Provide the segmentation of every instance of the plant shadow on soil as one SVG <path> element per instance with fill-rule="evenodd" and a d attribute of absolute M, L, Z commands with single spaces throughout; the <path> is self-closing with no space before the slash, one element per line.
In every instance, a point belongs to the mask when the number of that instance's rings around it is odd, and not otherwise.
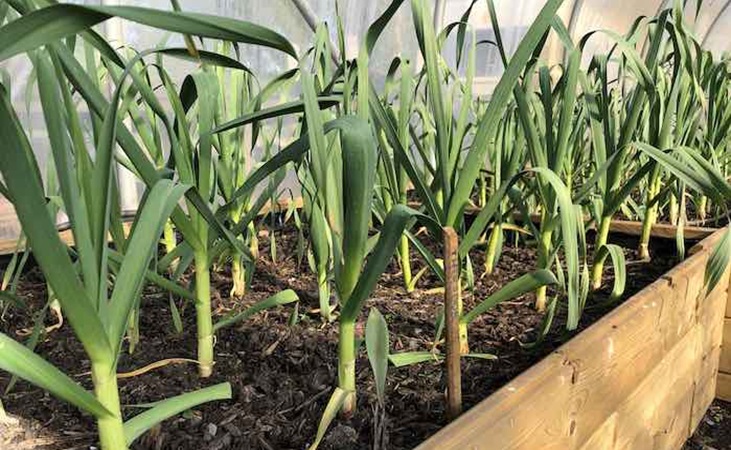
<path fill-rule="evenodd" d="M 170 419 L 146 434 L 132 446 L 137 449 L 302 449 L 311 443 L 337 377 L 337 324 L 323 324 L 313 309 L 317 307 L 317 282 L 304 263 L 297 266 L 297 231 L 289 227 L 276 231 L 278 261 L 270 259 L 268 238 L 260 239 L 261 255 L 250 291 L 240 301 L 229 299 L 230 279 L 228 267 L 212 275 L 214 309 L 219 316 L 244 307 L 286 288 L 293 288 L 300 297 L 298 324 L 290 325 L 291 305 L 263 313 L 217 334 L 215 375 L 207 380 L 198 379 L 195 364 L 171 364 L 135 377 L 120 379 L 119 387 L 125 415 L 131 416 L 142 410 L 133 406 L 152 402 L 219 382 L 230 381 L 234 399 L 206 404 Z M 373 436 L 383 434 L 379 449 L 411 449 L 446 425 L 444 410 L 444 367 L 431 362 L 403 368 L 389 367 L 385 413 L 374 421 L 376 400 L 372 373 L 363 346 L 357 360 L 358 409 L 351 421 L 334 421 L 322 445 L 322 449 L 374 449 Z M 565 312 L 559 311 L 549 334 L 541 344 L 528 350 L 520 344 L 535 341 L 543 317 L 534 310 L 532 293 L 502 304 L 479 317 L 470 327 L 470 345 L 473 352 L 496 354 L 498 360 L 462 359 L 464 407 L 472 407 L 574 335 L 564 332 Z M 83 449 L 96 444 L 94 419 L 22 380 L 2 398 L 7 412 L 21 421 L 17 426 L 0 425 L 4 448 Z M 425 275 L 414 293 L 406 294 L 398 267 L 394 259 L 365 307 L 378 307 L 389 324 L 391 352 L 430 350 L 435 330 L 434 319 L 442 302 L 441 294 L 427 292 L 438 284 L 434 277 Z M 195 358 L 195 319 L 193 306 L 174 299 L 181 306 L 185 333 L 176 335 L 170 315 L 169 294 L 153 286 L 145 287 L 140 318 L 140 343 L 132 355 L 125 351 L 119 363 L 119 372 L 127 372 L 166 358 Z M 626 248 L 628 280 L 624 300 L 659 277 L 675 264 L 674 242 L 653 241 L 653 262 L 637 262 L 634 238 L 613 236 L 612 240 Z M 35 351 L 90 389 L 89 364 L 68 324 L 44 338 Z M 465 311 L 499 288 L 535 267 L 536 256 L 534 248 L 506 246 L 494 273 L 477 281 L 474 293 L 465 293 Z M 24 276 L 18 292 L 35 311 L 41 308 L 46 299 L 45 284 L 38 268 L 31 268 Z M 609 263 L 602 290 L 592 295 L 578 331 L 587 327 L 617 305 L 597 306 L 607 300 L 613 282 Z M 10 308 L 0 325 L 0 330 L 19 339 L 17 331 L 33 326 L 30 314 Z M 481 274 L 481 251 L 475 251 L 475 271 Z M 0 372 L 0 388 L 4 389 L 11 377 Z M 415 253 L 412 258 L 417 269 L 424 264 Z M 359 318 L 361 331 L 368 311 Z"/>

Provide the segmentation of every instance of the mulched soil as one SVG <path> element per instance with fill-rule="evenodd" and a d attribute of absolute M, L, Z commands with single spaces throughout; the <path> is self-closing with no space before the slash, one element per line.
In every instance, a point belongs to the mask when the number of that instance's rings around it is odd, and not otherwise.
<path fill-rule="evenodd" d="M 682 450 L 731 450 L 731 403 L 722 401 L 717 399 L 712 404 L 693 435 L 686 443 Z"/>
<path fill-rule="evenodd" d="M 217 335 L 215 372 L 211 379 L 199 380 L 194 364 L 169 365 L 133 378 L 120 379 L 119 386 L 125 415 L 132 416 L 141 410 L 135 406 L 228 380 L 233 387 L 233 400 L 207 404 L 168 420 L 135 443 L 134 449 L 303 449 L 311 442 L 337 376 L 337 325 L 322 323 L 313 309 L 317 307 L 317 282 L 305 265 L 296 263 L 297 233 L 291 228 L 276 231 L 277 261 L 271 261 L 268 238 L 261 241 L 261 256 L 252 288 L 240 302 L 229 298 L 230 278 L 227 267 L 212 276 L 215 313 L 219 316 L 242 308 L 288 287 L 298 292 L 301 300 L 296 324 L 290 324 L 294 308 L 288 306 L 260 314 L 232 328 L 223 330 Z M 358 410 L 350 421 L 335 421 L 320 449 L 410 449 L 444 426 L 444 367 L 433 363 L 389 369 L 386 412 L 377 412 L 373 376 L 363 347 L 357 362 Z M 559 310 L 553 329 L 542 343 L 529 349 L 521 344 L 534 342 L 543 317 L 534 310 L 532 294 L 502 304 L 478 318 L 470 328 L 470 345 L 473 352 L 496 354 L 498 360 L 462 359 L 465 407 L 476 404 L 573 336 L 562 329 L 564 312 Z M 88 449 L 96 443 L 93 419 L 21 380 L 2 399 L 8 413 L 21 421 L 17 425 L 0 424 L 0 449 Z M 366 306 L 379 308 L 388 322 L 392 352 L 430 350 L 435 330 L 434 320 L 442 295 L 428 291 L 438 284 L 434 278 L 425 275 L 414 293 L 406 294 L 397 264 L 392 263 Z M 195 358 L 195 319 L 192 305 L 175 300 L 182 308 L 185 333 L 176 335 L 171 318 L 168 294 L 150 285 L 145 289 L 140 320 L 141 340 L 133 354 L 123 354 L 118 372 L 127 372 L 165 358 Z M 89 365 L 68 324 L 43 339 L 36 352 L 90 388 Z M 536 266 L 534 248 L 507 246 L 494 273 L 478 280 L 474 294 L 465 294 L 466 311 L 500 287 Z M 654 242 L 652 263 L 637 262 L 632 238 L 613 238 L 626 248 L 628 281 L 626 298 L 653 281 L 675 264 L 673 244 Z M 37 310 L 46 302 L 45 284 L 38 269 L 31 269 L 24 278 L 18 293 Z M 606 271 L 605 289 L 593 295 L 579 327 L 584 329 L 617 305 L 600 306 L 609 296 L 612 269 Z M 17 338 L 17 331 L 33 326 L 29 314 L 10 308 L 0 322 L 0 330 Z M 481 252 L 475 252 L 476 272 L 481 273 Z M 9 376 L 0 372 L 0 389 L 8 385 Z M 416 270 L 423 265 L 415 253 L 413 259 Z M 374 444 L 375 435 L 384 437 Z M 361 326 L 368 313 L 363 311 Z"/>

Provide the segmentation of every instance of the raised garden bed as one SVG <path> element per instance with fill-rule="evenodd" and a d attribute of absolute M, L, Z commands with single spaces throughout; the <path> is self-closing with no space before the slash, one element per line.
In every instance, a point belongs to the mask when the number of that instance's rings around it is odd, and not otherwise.
<path fill-rule="evenodd" d="M 619 436 L 631 448 L 677 448 L 688 437 L 712 399 L 720 345 L 721 320 L 728 278 L 704 301 L 698 301 L 711 237 L 694 248 L 695 254 L 662 276 L 674 263 L 674 243 L 655 239 L 652 264 L 637 262 L 628 249 L 628 295 L 640 291 L 606 316 L 613 306 L 589 307 L 579 329 L 590 327 L 559 348 L 569 337 L 558 324 L 541 345 L 528 350 L 519 344 L 533 342 L 542 316 L 534 311 L 532 295 L 502 304 L 476 321 L 470 334 L 473 351 L 497 354 L 497 361 L 463 359 L 465 407 L 475 407 L 444 429 L 443 366 L 430 363 L 390 370 L 386 414 L 374 421 L 375 395 L 372 375 L 363 351 L 358 360 L 359 409 L 352 421 L 334 423 L 322 448 L 371 448 L 382 430 L 386 438 L 383 448 L 408 449 L 423 441 L 422 448 L 612 448 L 608 436 Z M 243 302 L 232 302 L 227 295 L 230 279 L 226 271 L 213 276 L 218 315 L 291 286 L 301 297 L 300 322 L 290 326 L 291 309 L 274 310 L 222 333 L 216 348 L 219 357 L 213 380 L 200 382 L 193 364 L 172 364 L 119 382 L 124 404 L 148 403 L 180 390 L 190 390 L 223 380 L 233 383 L 234 401 L 208 404 L 163 424 L 142 438 L 133 448 L 304 448 L 312 438 L 336 376 L 337 328 L 322 325 L 317 315 L 307 312 L 317 305 L 316 281 L 310 272 L 296 266 L 294 232 L 289 229 L 276 232 L 280 258 L 275 262 L 264 256 L 252 289 Z M 22 421 L 18 426 L 0 425 L 5 443 L 19 448 L 87 448 L 95 443 L 94 420 L 22 381 L 4 399 L 7 410 Z M 442 296 L 422 289 L 411 295 L 404 294 L 397 268 L 393 262 L 370 301 L 388 317 L 393 352 L 429 349 L 434 332 L 433 318 Z M 188 358 L 195 353 L 195 338 L 173 333 L 167 293 L 148 287 L 143 301 L 140 348 L 121 359 L 119 372 L 125 373 L 165 358 Z M 39 353 L 88 385 L 88 364 L 67 326 L 37 348 Z M 536 264 L 533 249 L 508 247 L 494 276 L 478 283 L 476 297 L 482 298 Z M 45 298 L 45 285 L 35 271 L 26 276 L 21 292 L 40 306 Z M 7 334 L 31 326 L 30 317 L 18 314 L 0 325 Z M 636 245 L 632 237 L 615 236 L 614 241 L 630 249 Z M 597 303 L 609 296 L 607 287 L 592 299 Z M 191 326 L 194 318 L 184 310 L 185 326 Z M 644 446 L 653 435 L 659 446 Z M 422 288 L 434 286 L 435 280 L 425 279 Z M 261 241 L 263 256 L 268 252 L 267 240 Z M 0 385 L 5 385 L 9 377 L 2 373 Z M 465 298 L 468 308 L 477 298 Z"/>
<path fill-rule="evenodd" d="M 724 316 L 730 289 L 728 271 L 723 280 L 708 296 L 704 292 L 704 270 L 712 245 L 723 231 L 719 231 L 694 247 L 691 256 L 613 311 L 439 432 L 421 445 L 420 449 L 472 448 L 511 449 L 601 449 L 620 448 L 643 449 L 679 449 L 695 429 L 715 395 L 722 344 L 731 338 L 727 330 L 729 321 Z"/>

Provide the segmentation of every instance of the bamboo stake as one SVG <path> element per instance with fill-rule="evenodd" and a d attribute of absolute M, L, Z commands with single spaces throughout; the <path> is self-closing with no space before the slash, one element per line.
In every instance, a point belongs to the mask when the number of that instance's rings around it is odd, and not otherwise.
<path fill-rule="evenodd" d="M 462 410 L 461 375 L 460 361 L 459 314 L 459 276 L 458 253 L 458 238 L 454 229 L 446 226 L 443 230 L 444 248 L 444 263 L 446 283 L 444 298 L 445 323 L 446 329 L 446 356 L 447 378 L 447 414 L 449 421 L 453 420 L 461 414 Z"/>

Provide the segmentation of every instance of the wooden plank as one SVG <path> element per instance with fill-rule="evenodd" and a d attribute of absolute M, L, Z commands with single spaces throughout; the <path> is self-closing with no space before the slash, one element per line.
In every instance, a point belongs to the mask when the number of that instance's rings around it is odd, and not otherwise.
<path fill-rule="evenodd" d="M 19 247 L 17 239 L 0 239 L 0 255 L 6 255 L 15 253 L 17 251 L 25 251 L 25 244 L 23 241 Z M 73 234 L 70 229 L 59 231 L 59 237 L 63 243 L 69 246 L 74 246 L 74 241 Z M 131 228 L 131 223 L 127 222 L 123 222 L 123 227 L 125 234 L 128 234 Z"/>
<path fill-rule="evenodd" d="M 694 364 L 701 358 L 699 327 L 695 327 L 664 355 L 663 359 L 651 369 L 628 395 L 622 396 L 621 402 L 616 408 L 617 421 L 614 445 L 615 449 L 674 449 L 671 443 L 676 441 L 680 435 L 683 441 L 688 434 L 695 375 L 697 371 Z"/>
<path fill-rule="evenodd" d="M 612 220 L 610 228 L 611 232 L 637 236 L 641 235 L 642 223 L 640 222 L 619 220 Z M 699 227 L 693 227 L 689 226 L 684 228 L 684 238 L 691 240 L 704 239 L 717 231 L 717 228 Z M 677 227 L 673 225 L 660 223 L 652 226 L 651 236 L 666 239 L 675 239 L 677 231 Z"/>
<path fill-rule="evenodd" d="M 598 425 L 597 421 L 613 413 L 613 399 L 625 397 L 638 379 L 642 379 L 642 372 L 636 373 L 640 366 L 645 374 L 658 363 L 657 357 L 669 351 L 695 327 L 698 314 L 706 314 L 719 322 L 723 305 L 719 296 L 715 295 L 716 302 L 701 300 L 703 285 L 703 275 L 709 251 L 703 249 L 668 273 L 655 283 L 637 295 L 645 300 L 631 299 L 644 310 L 653 308 L 653 300 L 661 304 L 659 319 L 647 343 L 639 343 L 627 335 L 615 335 L 615 329 L 611 328 L 614 317 L 610 315 L 600 321 L 604 325 L 596 328 L 600 336 L 596 343 L 584 336 L 580 341 L 583 347 L 575 352 L 566 349 L 567 357 L 581 361 L 590 361 L 593 353 L 612 350 L 619 355 L 607 359 L 594 368 L 587 362 L 586 385 L 589 393 L 583 401 L 574 404 L 592 405 L 574 413 L 579 417 L 577 434 L 579 441 L 583 441 L 582 430 L 588 430 L 590 434 Z M 698 336 L 701 349 L 711 349 L 718 346 L 720 335 L 712 331 L 708 337 L 703 332 Z M 660 352 L 652 342 L 657 334 L 661 335 L 662 347 Z M 613 371 L 617 364 L 629 366 L 626 370 Z M 621 320 L 617 322 L 632 327 L 632 321 Z M 678 395 L 693 397 L 689 389 Z M 691 365 L 698 368 L 702 361 L 702 357 Z M 686 377 L 692 380 L 694 372 L 689 372 Z M 580 390 L 582 375 L 576 388 Z M 627 313 L 634 313 L 622 305 Z M 713 369 L 707 368 L 704 373 L 709 373 Z M 623 341 L 629 345 L 622 345 Z"/>
<path fill-rule="evenodd" d="M 702 358 L 698 365 L 698 373 L 693 397 L 690 428 L 691 432 L 697 427 L 715 396 L 716 388 L 716 381 L 719 365 L 719 361 L 722 349 L 723 329 L 723 317 L 727 298 L 728 282 L 731 271 L 729 269 L 716 288 L 698 303 L 697 326 L 700 330 Z M 698 277 L 705 273 L 705 266 L 702 270 L 698 270 Z"/>
<path fill-rule="evenodd" d="M 713 234 L 709 236 L 701 241 L 696 243 L 687 251 L 687 255 L 691 256 L 704 251 L 710 253 L 713 249 L 716 243 L 720 240 L 723 235 L 723 231 L 721 230 L 726 230 L 726 227 L 718 230 Z"/>
<path fill-rule="evenodd" d="M 531 370 L 532 378 L 524 381 L 521 376 L 426 442 L 421 448 L 436 449 L 486 448 L 495 449 L 535 449 L 539 448 L 572 449 L 591 438 L 597 428 L 603 424 L 621 402 L 664 356 L 663 340 L 657 330 L 660 318 L 662 298 L 657 292 L 668 282 L 652 285 L 644 294 L 635 297 L 559 349 L 551 357 L 559 363 L 536 365 Z M 558 386 L 563 390 L 550 396 L 534 397 L 533 393 L 547 388 L 553 393 Z M 557 371 L 553 375 L 547 371 Z M 502 398 L 509 401 L 498 402 Z"/>
<path fill-rule="evenodd" d="M 563 346 L 545 360 L 514 380 L 421 445 L 419 449 L 558 449 L 623 448 L 612 440 L 621 434 L 626 446 L 636 442 L 649 445 L 634 448 L 671 449 L 691 432 L 694 420 L 705 410 L 713 390 L 714 359 L 718 357 L 723 303 L 722 286 L 707 299 L 701 299 L 704 269 L 710 246 L 702 245 L 695 249 L 695 254 Z M 618 410 L 632 411 L 641 421 L 624 419 Z M 637 432 L 637 423 L 650 424 L 651 434 Z M 720 231 L 711 238 L 719 239 Z M 649 396 L 646 403 L 642 391 Z"/>
<path fill-rule="evenodd" d="M 718 361 L 720 353 L 720 346 L 710 351 L 710 353 L 704 354 L 700 368 L 700 372 L 695 385 L 692 402 L 691 419 L 690 428 L 691 432 L 696 429 L 716 395 L 717 389 L 718 365 Z"/>
<path fill-rule="evenodd" d="M 642 232 L 642 222 L 637 221 L 617 220 L 611 220 L 610 232 L 634 236 L 640 236 Z M 719 228 L 691 226 L 686 226 L 683 230 L 684 238 L 688 240 L 702 240 L 714 234 Z M 665 223 L 659 223 L 652 226 L 651 231 L 651 236 L 655 238 L 668 239 L 675 239 L 677 232 L 677 226 Z M 464 212 L 468 215 L 476 216 L 481 210 L 481 208 L 473 206 L 468 206 Z M 513 214 L 513 220 L 519 223 L 523 221 L 524 217 L 522 213 L 517 212 Z M 535 224 L 540 223 L 541 218 L 541 214 L 531 214 L 530 219 Z M 410 202 L 409 205 L 415 208 L 421 207 L 421 202 Z M 589 217 L 584 219 L 588 221 Z"/>
<path fill-rule="evenodd" d="M 698 302 L 697 321 L 698 325 L 704 329 L 702 345 L 706 353 L 721 347 L 723 338 L 723 334 L 724 312 L 727 299 L 727 295 L 725 283 L 728 278 L 724 276 L 718 286 L 709 294 Z M 698 284 L 702 286 L 704 274 L 700 269 L 695 277 L 699 279 Z"/>
<path fill-rule="evenodd" d="M 636 296 L 624 307 L 618 309 L 582 333 L 581 338 L 572 340 L 558 350 L 566 359 L 565 363 L 573 368 L 573 384 L 570 397 L 563 407 L 568 410 L 571 421 L 570 432 L 577 445 L 586 442 L 617 408 L 622 401 L 662 359 L 665 353 L 665 345 L 661 334 L 656 331 L 662 327 L 660 320 L 663 302 L 666 297 L 662 292 L 667 289 L 667 284 L 656 283 L 641 295 Z"/>
<path fill-rule="evenodd" d="M 574 447 L 569 445 L 567 424 L 571 421 L 567 410 L 563 406 L 566 402 L 571 388 L 572 368 L 566 364 L 563 356 L 553 353 L 486 399 L 465 413 L 457 420 L 448 425 L 434 436 L 421 444 L 417 449 L 422 450 L 443 450 L 450 449 L 469 450 L 520 449 L 530 450 L 541 449 L 565 450 Z"/>
<path fill-rule="evenodd" d="M 693 392 L 690 425 L 689 429 L 690 433 L 697 427 L 714 398 L 716 389 L 716 379 L 718 371 L 723 331 L 723 317 L 726 300 L 726 287 L 723 282 L 698 303 L 697 326 L 699 330 L 701 353 L 701 359 L 696 365 L 698 371 Z M 705 266 L 698 273 L 698 279 L 704 277 Z"/>
<path fill-rule="evenodd" d="M 726 373 L 720 372 L 718 375 L 716 389 L 716 395 L 719 399 L 731 402 L 731 373 Z"/>
<path fill-rule="evenodd" d="M 645 381 L 651 390 L 647 395 L 637 397 L 632 406 L 634 410 L 645 408 L 651 402 L 655 408 L 648 428 L 640 432 L 652 437 L 652 446 L 646 448 L 656 450 L 675 450 L 681 448 L 683 444 L 692 433 L 690 425 L 697 373 L 696 366 L 701 358 L 700 337 L 695 328 L 676 346 L 676 350 L 669 354 L 661 365 L 647 377 Z M 671 380 L 666 383 L 658 382 L 663 375 Z M 623 417 L 621 411 L 618 416 Z M 637 427 L 636 423 L 632 426 Z"/>
<path fill-rule="evenodd" d="M 679 450 L 692 434 L 694 427 L 690 428 L 691 408 L 694 393 L 692 379 L 688 374 L 685 379 L 679 380 L 666 393 L 664 402 L 657 410 L 652 424 L 653 436 L 652 450 Z M 690 381 L 690 387 L 686 389 L 687 382 Z M 633 447 L 638 449 L 643 447 Z"/>
<path fill-rule="evenodd" d="M 614 450 L 615 446 L 615 437 L 618 418 L 618 414 L 615 412 L 601 425 L 597 428 L 587 442 L 580 446 L 578 450 Z"/>
<path fill-rule="evenodd" d="M 723 341 L 722 345 L 723 349 L 721 356 L 719 367 L 719 370 L 726 373 L 731 373 L 731 318 L 725 318 L 724 321 Z"/>
<path fill-rule="evenodd" d="M 672 269 L 659 279 L 668 284 L 656 292 L 662 297 L 663 302 L 661 313 L 661 321 L 663 325 L 659 330 L 662 334 L 664 349 L 669 350 L 695 325 L 700 296 L 703 285 L 703 276 L 697 274 L 707 259 L 704 254 L 699 254 Z"/>
<path fill-rule="evenodd" d="M 684 279 L 684 270 L 678 270 L 670 280 L 662 279 L 642 291 L 627 303 L 583 333 L 581 337 L 568 343 L 561 350 L 577 369 L 576 379 L 571 404 L 567 405 L 577 417 L 576 437 L 579 443 L 590 439 L 594 430 L 604 422 L 654 369 L 665 358 L 667 353 L 691 330 L 695 320 L 693 307 L 690 314 L 679 314 L 671 307 L 680 303 L 676 298 L 685 296 L 687 288 Z"/>
<path fill-rule="evenodd" d="M 444 249 L 443 254 L 445 278 L 444 307 L 446 350 L 447 394 L 447 416 L 450 421 L 456 419 L 462 412 L 461 359 L 461 352 L 459 323 L 462 312 L 460 305 L 459 280 L 460 276 L 458 256 L 458 236 L 454 229 L 446 226 L 443 230 Z"/>
<path fill-rule="evenodd" d="M 694 394 L 696 372 L 694 363 L 700 359 L 700 335 L 702 331 L 700 327 L 696 327 L 688 333 L 645 378 L 617 409 L 579 449 L 584 450 L 592 450 L 596 448 L 617 449 L 662 449 L 675 450 L 686 440 L 690 432 L 691 405 Z"/>

